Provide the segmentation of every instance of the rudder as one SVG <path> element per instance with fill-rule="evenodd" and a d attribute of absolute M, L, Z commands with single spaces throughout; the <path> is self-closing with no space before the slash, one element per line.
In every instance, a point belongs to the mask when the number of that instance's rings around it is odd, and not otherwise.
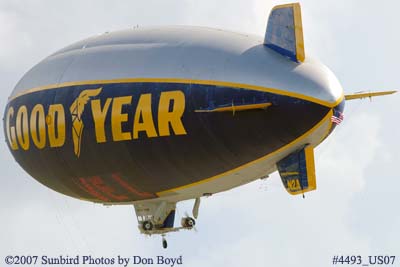
<path fill-rule="evenodd" d="M 305 56 L 303 34 L 301 12 L 301 8 L 299 2 L 290 4 L 275 6 L 272 10 L 269 16 L 264 42 L 264 45 L 296 62 L 304 62 Z"/>

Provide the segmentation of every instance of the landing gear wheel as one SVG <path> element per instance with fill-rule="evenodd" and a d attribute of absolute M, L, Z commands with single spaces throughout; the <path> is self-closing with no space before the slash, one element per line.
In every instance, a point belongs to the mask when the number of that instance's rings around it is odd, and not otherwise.
<path fill-rule="evenodd" d="M 151 231 L 153 229 L 153 225 L 152 222 L 148 221 L 144 221 L 142 224 L 142 226 L 143 230 L 147 231 Z"/>
<path fill-rule="evenodd" d="M 168 244 L 165 238 L 163 236 L 162 241 L 162 245 L 165 250 L 168 246 Z"/>
<path fill-rule="evenodd" d="M 187 218 L 183 218 L 181 223 L 183 227 L 191 228 L 195 226 L 195 221 L 194 219 L 190 217 L 185 217 Z"/>

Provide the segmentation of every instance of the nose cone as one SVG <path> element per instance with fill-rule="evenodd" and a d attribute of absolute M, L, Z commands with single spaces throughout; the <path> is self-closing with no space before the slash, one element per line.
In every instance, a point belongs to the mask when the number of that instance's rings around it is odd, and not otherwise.
<path fill-rule="evenodd" d="M 334 107 L 338 105 L 343 99 L 343 89 L 340 83 L 336 77 L 330 69 L 323 64 L 318 61 L 314 59 L 308 59 L 292 71 L 298 76 L 303 78 L 298 80 L 301 84 L 298 85 L 301 89 L 305 95 L 307 95 L 319 100 L 329 107 Z"/>
<path fill-rule="evenodd" d="M 311 59 L 308 63 L 309 65 L 304 73 L 306 75 L 308 75 L 309 79 L 317 86 L 320 88 L 321 95 L 317 95 L 318 98 L 322 97 L 326 99 L 330 103 L 332 103 L 331 108 L 332 108 L 331 127 L 328 135 L 330 135 L 337 126 L 343 121 L 344 117 L 344 109 L 345 105 L 344 92 L 342 87 L 340 83 L 336 77 L 330 69 L 321 63 L 316 60 Z"/>
<path fill-rule="evenodd" d="M 308 96 L 313 98 L 315 102 L 331 109 L 331 124 L 328 136 L 336 127 L 339 124 L 343 121 L 344 117 L 343 113 L 345 104 L 343 89 L 340 83 L 332 71 L 322 63 L 309 57 L 305 62 L 299 65 L 294 71 L 296 75 L 301 77 L 303 79 L 298 79 L 300 92 Z"/>

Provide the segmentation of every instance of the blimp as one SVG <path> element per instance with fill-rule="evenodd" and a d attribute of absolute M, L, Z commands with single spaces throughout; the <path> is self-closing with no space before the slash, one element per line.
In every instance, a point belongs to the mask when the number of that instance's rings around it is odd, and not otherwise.
<path fill-rule="evenodd" d="M 339 81 L 326 66 L 305 54 L 300 4 L 293 3 L 274 7 L 270 13 L 264 37 L 202 27 L 175 26 L 154 28 L 138 28 L 102 34 L 77 42 L 47 57 L 27 72 L 16 85 L 9 98 L 4 113 L 4 131 L 9 149 L 14 158 L 27 173 L 43 185 L 70 197 L 106 205 L 130 205 L 134 207 L 140 232 L 147 235 L 161 235 L 163 247 L 167 247 L 165 234 L 185 229 L 193 229 L 199 213 L 201 199 L 266 177 L 277 171 L 287 192 L 292 195 L 302 195 L 317 188 L 315 169 L 314 149 L 329 136 L 344 119 L 345 101 L 390 94 L 396 91 L 370 92 L 345 94 Z M 175 227 L 176 203 L 193 199 L 192 216 L 185 215 Z"/>

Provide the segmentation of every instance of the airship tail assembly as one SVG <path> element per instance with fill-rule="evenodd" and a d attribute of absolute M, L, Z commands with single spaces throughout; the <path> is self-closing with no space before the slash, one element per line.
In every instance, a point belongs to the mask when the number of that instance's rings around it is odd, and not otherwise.
<path fill-rule="evenodd" d="M 174 227 L 176 203 L 183 200 L 194 199 L 193 217 L 197 218 L 200 206 L 200 198 L 231 189 L 278 172 L 287 191 L 293 196 L 317 189 L 315 170 L 314 149 L 343 121 L 344 103 L 348 100 L 388 94 L 394 91 L 345 95 L 339 81 L 327 67 L 305 55 L 300 5 L 296 3 L 274 7 L 271 12 L 264 38 L 208 28 L 179 26 L 133 29 L 104 34 L 83 40 L 54 53 L 29 70 L 17 84 L 9 98 L 4 115 L 4 130 L 9 150 L 22 168 L 39 182 L 56 191 L 75 198 L 108 205 L 134 205 L 140 232 L 151 235 L 193 228 L 195 220 L 188 216 L 182 218 L 180 227 Z"/>
<path fill-rule="evenodd" d="M 282 181 L 284 186 L 289 193 L 293 195 L 300 194 L 311 191 L 316 189 L 316 181 L 314 159 L 314 148 L 311 146 L 307 146 L 292 153 L 283 159 L 277 162 L 277 168 Z"/>
<path fill-rule="evenodd" d="M 294 3 L 292 4 L 280 5 L 273 8 L 269 16 L 264 42 L 266 46 L 287 57 L 296 62 L 302 62 L 305 60 L 305 56 L 303 36 L 303 30 L 301 14 L 301 8 L 299 3 Z"/>

